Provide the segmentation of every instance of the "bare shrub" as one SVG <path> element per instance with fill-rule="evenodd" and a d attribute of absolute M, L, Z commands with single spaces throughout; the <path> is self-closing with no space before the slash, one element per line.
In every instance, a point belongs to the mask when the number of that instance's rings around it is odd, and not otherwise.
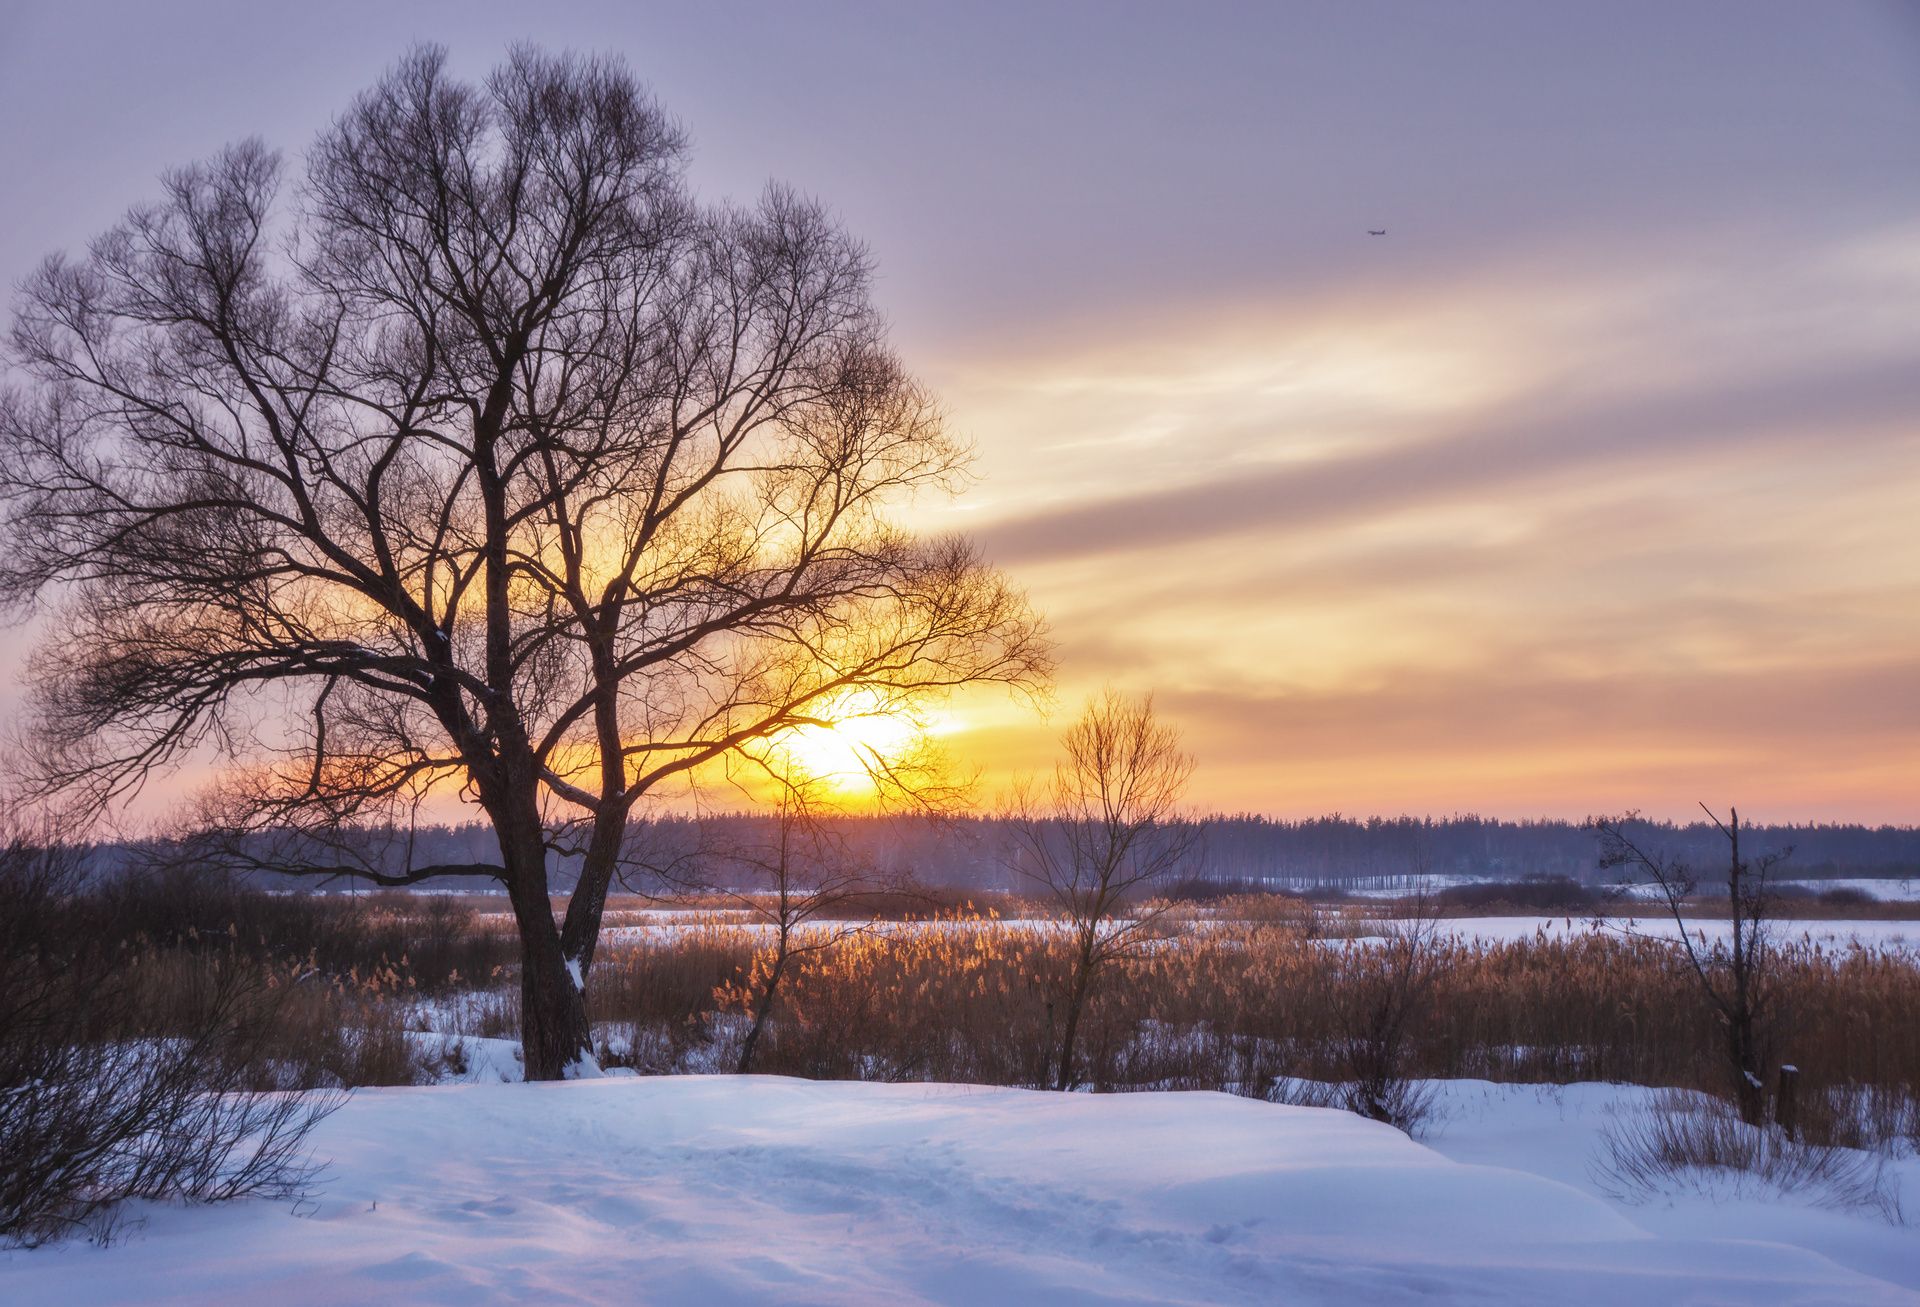
<path fill-rule="evenodd" d="M 482 926 L 472 906 L 456 896 L 389 891 L 373 894 L 270 893 L 236 876 L 172 857 L 145 862 L 94 886 L 69 924 L 103 940 L 189 951 L 236 949 L 254 958 L 306 963 L 309 968 L 336 977 L 365 976 L 390 969 L 405 975 L 409 988 L 438 992 L 468 984 L 515 960 L 518 951 L 507 923 Z"/>
<path fill-rule="evenodd" d="M 1269 1090 L 1261 1096 L 1273 1102 L 1296 1106 L 1350 1110 L 1345 1086 L 1338 1083 L 1288 1076 L 1274 1080 Z"/>
<path fill-rule="evenodd" d="M 1514 882 L 1486 882 L 1440 888 L 1432 897 L 1444 909 L 1480 912 L 1526 914 L 1545 912 L 1590 915 L 1600 904 L 1600 896 L 1591 888 L 1565 877 L 1540 877 Z"/>
<path fill-rule="evenodd" d="M 211 1202 L 251 1195 L 284 1198 L 301 1193 L 316 1173 L 305 1148 L 310 1130 L 343 1101 L 339 1092 L 308 1089 L 299 1067 L 272 1067 L 263 1050 L 280 1012 L 279 994 L 254 969 L 234 963 L 199 967 L 192 1003 L 178 1006 L 165 1033 L 142 1032 L 141 970 L 133 958 L 73 937 L 58 924 L 78 891 L 80 857 L 71 847 L 15 832 L 0 849 L 0 1149 L 0 1242 L 33 1245 L 86 1229 L 104 1239 L 116 1205 L 134 1198 Z M 285 1082 L 268 1090 L 258 1086 L 267 1074 Z"/>
<path fill-rule="evenodd" d="M 1213 910 L 1214 920 L 1268 923 L 1291 927 L 1301 932 L 1304 938 L 1318 938 L 1322 933 L 1323 912 L 1318 904 L 1302 896 L 1275 893 L 1234 894 L 1217 902 Z"/>
<path fill-rule="evenodd" d="M 1393 1125 L 1410 1134 L 1418 1133 L 1432 1110 L 1433 1086 L 1416 1078 L 1415 1035 L 1429 1008 L 1443 958 L 1433 911 L 1424 903 L 1417 906 L 1415 919 L 1393 923 L 1384 939 L 1372 945 L 1346 944 L 1350 964 L 1345 982 L 1335 990 L 1334 1056 L 1341 1080 L 1341 1105 L 1357 1114 Z"/>
<path fill-rule="evenodd" d="M 1920 1151 L 1920 1103 L 1909 1086 L 1897 1084 L 1834 1085 L 1808 1096 L 1799 1106 L 1798 1134 L 1805 1139 L 1841 1147 L 1887 1153 Z"/>
<path fill-rule="evenodd" d="M 1617 1114 L 1602 1130 L 1600 1151 L 1591 1168 L 1596 1181 L 1614 1197 L 1638 1202 L 1681 1187 L 1717 1194 L 1742 1193 L 1761 1187 L 1823 1206 L 1873 1211 L 1892 1223 L 1903 1223 L 1897 1191 L 1880 1156 L 1852 1149 L 1795 1140 L 1780 1129 L 1747 1124 L 1733 1105 L 1704 1093 L 1666 1090 L 1644 1108 Z"/>

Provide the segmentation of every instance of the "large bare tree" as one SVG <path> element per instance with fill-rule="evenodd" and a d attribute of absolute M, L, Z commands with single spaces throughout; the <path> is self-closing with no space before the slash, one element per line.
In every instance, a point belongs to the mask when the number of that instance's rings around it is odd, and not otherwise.
<path fill-rule="evenodd" d="M 15 381 L 0 400 L 1 591 L 18 606 L 50 609 L 34 678 L 41 781 L 110 806 L 157 770 L 215 750 L 233 765 L 206 813 L 227 847 L 301 870 L 400 886 L 452 874 L 495 876 L 509 892 L 522 945 L 523 1044 L 528 1077 L 557 1078 L 589 1057 L 585 983 L 628 820 L 642 798 L 753 741 L 828 719 L 845 695 L 874 712 L 967 682 L 1032 683 L 1046 674 L 1045 643 L 1024 599 L 958 539 L 915 539 L 889 515 L 912 494 L 950 491 L 965 474 L 966 452 L 891 352 L 869 295 L 869 257 L 818 205 L 775 187 L 753 208 L 702 207 L 684 185 L 682 133 L 618 62 L 517 49 L 480 85 L 454 78 L 437 48 L 411 53 L 321 134 L 295 187 L 276 154 L 252 141 L 164 177 L 164 195 L 93 242 L 85 258 L 51 258 L 24 287 L 10 341 Z M 417 865 L 341 832 L 403 829 L 424 793 L 457 791 L 485 812 L 499 838 L 497 862 Z M 557 848 L 578 858 L 579 881 L 557 921 L 548 863 Z"/>

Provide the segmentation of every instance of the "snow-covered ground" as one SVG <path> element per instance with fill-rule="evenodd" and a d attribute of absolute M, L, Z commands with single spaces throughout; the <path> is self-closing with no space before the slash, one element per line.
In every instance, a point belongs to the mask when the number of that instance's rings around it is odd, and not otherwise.
<path fill-rule="evenodd" d="M 672 915 L 659 914 L 657 920 L 651 912 L 631 915 L 643 918 L 603 928 L 600 941 L 615 944 L 646 944 L 698 937 L 705 935 L 771 941 L 777 936 L 777 926 L 769 921 L 734 918 L 716 919 L 695 914 Z M 1027 933 L 1061 932 L 1068 928 L 1061 918 L 940 918 L 912 920 L 823 918 L 797 925 L 796 934 L 893 934 L 910 935 L 927 932 L 954 933 L 993 929 Z"/>
<path fill-rule="evenodd" d="M 1781 881 L 1782 885 L 1804 890 L 1814 894 L 1840 889 L 1857 890 L 1883 902 L 1920 902 L 1920 879 L 1856 878 L 1838 878 L 1825 880 Z"/>
<path fill-rule="evenodd" d="M 1459 937 L 1496 942 L 1532 939 L 1539 932 L 1550 936 L 1595 932 L 1613 935 L 1635 934 L 1653 938 L 1677 939 L 1679 927 L 1671 917 L 1650 914 L 1639 918 L 1612 917 L 1601 923 L 1581 915 L 1464 917 L 1439 919 L 1438 930 Z M 1845 949 L 1854 945 L 1920 954 L 1920 921 L 1882 920 L 1782 920 L 1770 925 L 1774 939 L 1784 942 L 1804 940 L 1831 948 Z M 1731 926 L 1726 920 L 1688 920 L 1688 933 L 1713 941 L 1730 939 Z M 1362 938 L 1369 930 L 1409 924 L 1382 921 L 1354 923 Z"/>
<path fill-rule="evenodd" d="M 1920 1237 L 1872 1218 L 1749 1201 L 1717 1208 L 1697 1197 L 1626 1209 L 1595 1196 L 1583 1171 L 1604 1108 L 1642 1091 L 1586 1086 L 1554 1091 L 1463 1083 L 1446 1086 L 1436 1148 L 1340 1112 L 1278 1106 L 1211 1093 L 1072 1095 L 934 1085 L 815 1083 L 764 1077 L 680 1077 L 362 1091 L 316 1135 L 332 1174 L 309 1203 L 141 1210 L 143 1225 L 108 1250 L 77 1246 L 0 1256 L 0 1302 L 78 1307 L 108 1303 L 240 1304 L 541 1303 L 1622 1303 L 1920 1303 Z"/>
<path fill-rule="evenodd" d="M 1339 879 L 1309 877 L 1266 877 L 1262 879 L 1268 888 L 1309 895 L 1324 894 L 1360 899 L 1405 897 L 1423 893 L 1432 894 L 1444 889 L 1496 882 L 1497 878 L 1479 874 L 1461 873 L 1433 873 L 1425 875 L 1382 876 Z"/>
<path fill-rule="evenodd" d="M 1464 873 L 1435 873 L 1424 876 L 1368 877 L 1346 880 L 1270 877 L 1265 882 L 1271 888 L 1311 894 L 1340 894 L 1351 899 L 1374 899 L 1408 897 L 1421 893 L 1433 894 L 1446 889 L 1493 884 L 1514 884 L 1512 877 Z M 1784 879 L 1777 882 L 1780 888 L 1803 891 L 1816 895 L 1834 889 L 1855 889 L 1883 902 L 1920 902 L 1920 878 L 1857 877 L 1828 879 Z M 1643 882 L 1594 887 L 1599 890 L 1629 898 L 1650 898 L 1658 896 L 1657 886 Z M 1710 880 L 1702 885 L 1702 893 L 1712 893 L 1716 887 Z"/>
<path fill-rule="evenodd" d="M 1605 1197 L 1591 1166 L 1601 1152 L 1601 1131 L 1610 1118 L 1651 1103 L 1660 1092 L 1640 1087 L 1589 1083 L 1565 1086 L 1498 1085 L 1480 1080 L 1436 1081 L 1435 1114 L 1424 1141 L 1442 1154 L 1461 1163 L 1512 1167 Z M 1698 1178 L 1716 1192 L 1682 1191 L 1644 1202 L 1612 1204 L 1637 1225 L 1668 1236 L 1701 1239 L 1761 1240 L 1812 1249 L 1856 1271 L 1903 1286 L 1920 1302 L 1920 1227 L 1893 1224 L 1869 1212 L 1833 1210 L 1771 1191 L 1754 1181 L 1740 1194 L 1741 1183 Z M 1908 1156 L 1886 1160 L 1889 1194 L 1904 1201 L 1910 1219 L 1920 1207 L 1920 1158 Z"/>

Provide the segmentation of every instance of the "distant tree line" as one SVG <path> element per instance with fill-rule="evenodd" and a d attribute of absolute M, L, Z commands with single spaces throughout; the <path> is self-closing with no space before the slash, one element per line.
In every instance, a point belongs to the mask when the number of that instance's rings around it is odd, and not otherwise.
<path fill-rule="evenodd" d="M 1511 821 L 1466 814 L 1447 817 L 1352 818 L 1337 814 L 1294 821 L 1251 815 L 1217 816 L 1207 819 L 1206 873 L 1217 878 L 1321 878 L 1334 881 L 1415 873 L 1456 874 L 1518 879 L 1530 876 L 1567 876 L 1579 879 L 1602 879 L 1594 832 L 1587 822 L 1548 819 Z M 1850 875 L 1901 876 L 1920 874 L 1920 828 L 1890 825 L 1788 824 L 1749 826 L 1758 846 L 1791 853 L 1782 874 L 1810 878 Z M 1632 819 L 1621 824 L 1627 832 L 1654 839 L 1678 858 L 1710 859 L 1722 835 L 1705 820 L 1681 824 Z"/>
<path fill-rule="evenodd" d="M 1607 882 L 1596 833 L 1581 821 L 1503 820 L 1476 816 L 1355 818 L 1338 814 L 1297 820 L 1242 814 L 1216 814 L 1195 819 L 1199 838 L 1186 863 L 1197 878 L 1226 882 L 1265 882 L 1277 887 L 1320 884 L 1361 886 L 1413 875 L 1456 875 L 1515 880 L 1531 877 L 1566 877 L 1593 883 Z M 1018 891 L 1028 888 L 1014 869 L 1020 822 L 1002 814 L 936 818 L 830 815 L 816 819 L 833 827 L 833 846 L 878 873 L 947 888 Z M 1748 827 L 1755 848 L 1791 852 L 1778 873 L 1789 878 L 1920 877 L 1920 828 L 1894 825 L 1788 824 Z M 728 813 L 704 816 L 658 815 L 634 821 L 625 841 L 616 889 L 657 893 L 685 883 L 687 864 L 720 849 L 773 840 L 778 818 L 772 814 Z M 478 822 L 397 829 L 370 827 L 359 832 L 360 857 L 373 866 L 422 859 L 449 863 L 481 857 L 494 837 L 490 828 Z M 1710 859 L 1718 833 L 1705 821 L 1681 824 L 1630 819 L 1620 829 L 1685 859 Z M 152 846 L 117 844 L 96 849 L 95 867 L 107 869 L 162 851 Z M 577 880 L 579 859 L 563 850 L 554 855 L 551 880 L 558 891 Z M 491 881 L 445 881 L 444 888 L 493 889 Z"/>

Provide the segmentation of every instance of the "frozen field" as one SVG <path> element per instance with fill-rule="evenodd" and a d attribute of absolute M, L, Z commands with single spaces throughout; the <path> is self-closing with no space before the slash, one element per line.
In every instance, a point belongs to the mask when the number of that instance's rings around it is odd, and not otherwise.
<path fill-rule="evenodd" d="M 1305 893 L 1340 893 L 1351 899 L 1397 898 L 1455 888 L 1504 883 L 1492 876 L 1471 874 L 1437 873 L 1422 877 L 1390 877 L 1337 880 L 1271 878 L 1269 883 L 1275 887 Z M 1783 879 L 1777 883 L 1783 888 L 1815 895 L 1838 889 L 1856 890 L 1882 902 L 1920 902 L 1920 879 L 1854 877 L 1811 880 Z M 1627 898 L 1651 898 L 1658 892 L 1648 884 L 1593 887 L 1604 892 L 1617 893 Z M 1716 887 L 1710 883 L 1702 887 L 1708 891 Z"/>
<path fill-rule="evenodd" d="M 1816 894 L 1834 890 L 1856 890 L 1884 902 L 1920 902 L 1920 879 L 1848 878 L 1831 880 L 1785 881 L 1781 883 Z"/>
<path fill-rule="evenodd" d="M 1558 935 L 1600 932 L 1617 936 L 1630 933 L 1654 938 L 1677 939 L 1679 928 L 1672 918 L 1652 915 L 1631 919 L 1614 917 L 1599 925 L 1591 917 L 1563 916 L 1514 916 L 1443 918 L 1437 924 L 1442 933 L 1490 941 L 1528 940 L 1537 934 Z M 1880 920 L 1782 920 L 1772 924 L 1773 938 L 1782 942 L 1802 940 L 1838 949 L 1856 947 L 1896 950 L 1920 954 L 1920 921 Z M 1730 924 L 1723 920 L 1688 921 L 1688 932 L 1710 941 L 1731 939 Z"/>
<path fill-rule="evenodd" d="M 121 1244 L 0 1255 L 0 1301 L 80 1307 L 106 1303 L 333 1305 L 351 1304 L 1234 1303 L 1912 1304 L 1920 1301 L 1920 1238 L 1875 1219 L 1750 1200 L 1715 1206 L 1694 1195 L 1640 1209 L 1612 1205 L 1587 1189 L 1584 1158 L 1607 1105 L 1644 1092 L 1591 1086 L 1548 1092 L 1467 1082 L 1447 1086 L 1436 1148 L 1340 1112 L 1277 1106 L 1210 1093 L 1067 1095 L 935 1085 L 816 1083 L 771 1078 L 688 1077 L 360 1091 L 317 1135 L 332 1174 L 310 1203 L 146 1210 Z"/>
<path fill-rule="evenodd" d="M 771 942 L 778 932 L 775 925 L 764 920 L 754 920 L 743 914 L 724 916 L 695 913 L 651 913 L 637 914 L 645 920 L 604 927 L 601 938 L 606 943 L 643 944 L 714 933 L 737 934 Z M 942 918 L 926 920 L 847 920 L 826 918 L 797 925 L 796 933 L 817 936 L 821 934 L 861 935 L 882 934 L 913 934 L 923 932 L 970 932 L 985 928 L 1034 933 L 1065 930 L 1064 921 L 1053 918 L 995 918 L 971 919 Z"/>

